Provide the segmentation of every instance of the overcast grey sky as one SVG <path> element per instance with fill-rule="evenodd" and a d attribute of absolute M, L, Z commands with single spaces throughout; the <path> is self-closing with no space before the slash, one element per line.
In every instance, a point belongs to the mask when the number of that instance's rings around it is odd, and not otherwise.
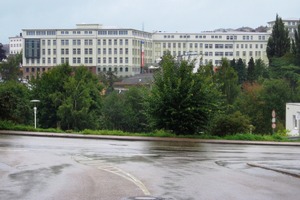
<path fill-rule="evenodd" d="M 123 28 L 132 28 L 141 30 L 144 24 L 144 30 L 150 32 L 154 31 L 181 32 L 198 32 L 212 30 L 219 28 L 238 28 L 244 26 L 255 28 L 261 25 L 267 25 L 267 22 L 275 19 L 277 13 L 281 18 L 300 18 L 300 0 L 4 0 L 1 1 L 0 22 L 1 26 L 0 35 L 0 42 L 4 44 L 8 43 L 8 37 L 18 35 L 22 29 L 31 28 L 74 28 L 77 23 L 98 23 L 107 26 L 115 26 Z"/>

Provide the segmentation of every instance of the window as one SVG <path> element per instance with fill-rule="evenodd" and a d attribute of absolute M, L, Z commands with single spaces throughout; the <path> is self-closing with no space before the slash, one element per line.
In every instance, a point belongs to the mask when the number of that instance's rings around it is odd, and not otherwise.
<path fill-rule="evenodd" d="M 119 54 L 123 54 L 123 48 L 120 48 L 119 50 Z"/>
<path fill-rule="evenodd" d="M 51 49 L 48 49 L 48 55 L 51 55 Z"/>
<path fill-rule="evenodd" d="M 117 48 L 114 48 L 114 53 L 116 56 L 117 52 Z"/>
<path fill-rule="evenodd" d="M 125 45 L 128 45 L 128 39 L 125 39 Z"/>
<path fill-rule="evenodd" d="M 90 56 L 89 61 L 90 64 L 93 63 L 93 58 L 91 57 Z"/>
<path fill-rule="evenodd" d="M 101 48 L 98 48 L 97 53 L 100 54 L 101 54 Z"/>
<path fill-rule="evenodd" d="M 298 121 L 296 115 L 293 115 L 293 125 L 296 130 L 298 127 Z"/>
<path fill-rule="evenodd" d="M 106 39 L 103 39 L 103 45 L 106 45 Z"/>
<path fill-rule="evenodd" d="M 117 45 L 117 39 L 114 39 L 114 45 Z"/>
<path fill-rule="evenodd" d="M 119 45 L 123 45 L 123 39 L 120 39 L 119 41 Z"/>
<path fill-rule="evenodd" d="M 127 56 L 129 52 L 128 48 L 125 48 L 125 53 Z"/>

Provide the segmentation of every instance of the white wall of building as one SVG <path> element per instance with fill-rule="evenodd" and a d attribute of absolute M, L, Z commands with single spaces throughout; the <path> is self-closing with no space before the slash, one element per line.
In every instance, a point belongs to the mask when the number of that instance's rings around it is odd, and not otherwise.
<path fill-rule="evenodd" d="M 9 54 L 12 55 L 21 53 L 23 46 L 23 38 L 20 36 L 17 36 L 13 37 L 9 37 Z"/>
<path fill-rule="evenodd" d="M 289 132 L 289 135 L 292 136 L 299 136 L 300 130 L 299 125 L 300 127 L 300 103 L 287 103 L 286 106 L 286 128 Z"/>

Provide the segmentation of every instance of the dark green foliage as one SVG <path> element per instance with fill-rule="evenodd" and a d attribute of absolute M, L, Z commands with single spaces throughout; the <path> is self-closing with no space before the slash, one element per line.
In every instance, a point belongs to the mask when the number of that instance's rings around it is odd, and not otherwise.
<path fill-rule="evenodd" d="M 295 57 L 295 65 L 300 66 L 300 25 L 299 23 L 297 30 L 295 30 L 295 34 L 294 35 L 295 39 L 292 40 L 292 52 Z"/>
<path fill-rule="evenodd" d="M 245 80 L 246 82 L 247 77 L 247 73 L 246 66 L 242 59 L 240 57 L 237 62 L 234 65 L 233 61 L 231 61 L 231 65 L 236 72 L 238 77 L 238 84 L 242 84 Z"/>
<path fill-rule="evenodd" d="M 241 94 L 235 103 L 235 108 L 242 113 L 250 118 L 252 124 L 256 127 L 254 131 L 256 133 L 260 133 L 264 134 L 272 132 L 271 125 L 271 113 L 274 108 L 277 114 L 277 125 L 284 124 L 285 120 L 285 104 L 292 101 L 292 92 L 288 84 L 285 80 L 279 79 L 273 79 L 271 80 L 265 80 L 263 84 L 244 84 L 242 93 Z"/>
<path fill-rule="evenodd" d="M 34 99 L 38 99 L 41 101 L 38 106 L 39 106 L 38 116 L 39 120 L 40 126 L 44 128 L 55 128 L 59 126 L 59 120 L 57 115 L 57 111 L 62 102 L 55 98 L 52 94 L 59 92 L 64 93 L 64 84 L 71 75 L 72 71 L 72 68 L 66 64 L 56 66 L 56 67 L 46 73 L 43 73 L 41 77 L 37 77 L 36 79 L 32 80 L 33 89 L 32 93 Z"/>
<path fill-rule="evenodd" d="M 233 135 L 239 133 L 248 133 L 250 130 L 250 126 L 251 124 L 249 119 L 247 116 L 243 115 L 239 112 L 235 112 L 235 113 L 227 115 L 219 115 L 214 121 L 214 125 L 211 131 L 212 134 L 218 136 Z"/>
<path fill-rule="evenodd" d="M 149 105 L 149 113 L 151 124 L 157 129 L 161 129 L 170 130 L 177 134 L 195 134 L 204 130 L 210 117 L 210 113 L 214 111 L 217 99 L 210 99 L 210 93 L 215 88 L 200 74 L 193 74 L 192 72 L 194 65 L 185 61 L 177 63 L 170 54 L 166 54 L 161 61 L 161 66 L 162 70 L 155 75 L 154 79 L 155 81 L 148 101 Z"/>
<path fill-rule="evenodd" d="M 267 55 L 269 59 L 269 63 L 272 63 L 272 58 L 275 57 L 281 57 L 285 55 L 286 53 L 290 52 L 290 43 L 289 32 L 282 21 L 282 20 L 277 14 L 275 24 L 273 27 L 271 36 L 269 38 L 267 46 Z"/>
<path fill-rule="evenodd" d="M 17 55 L 12 55 L 7 58 L 7 61 L 0 63 L 0 73 L 4 81 L 10 81 L 10 80 L 14 81 L 18 81 L 18 78 L 22 77 L 22 72 L 20 66 L 20 65 L 22 62 L 22 54 L 15 54 Z"/>
<path fill-rule="evenodd" d="M 4 44 L 0 43 L 0 63 L 3 59 L 7 59 L 6 58 L 5 52 L 6 53 L 4 49 L 3 50 L 3 45 Z"/>
<path fill-rule="evenodd" d="M 233 104 L 235 99 L 238 95 L 239 92 L 238 79 L 237 73 L 235 71 L 229 64 L 227 59 L 223 59 L 222 62 L 222 64 L 214 76 L 215 82 L 216 84 L 220 85 L 220 88 L 227 101 L 227 104 L 231 105 L 232 104 Z"/>
<path fill-rule="evenodd" d="M 131 87 L 127 92 L 119 94 L 117 91 L 112 92 L 106 96 L 103 102 L 102 114 L 101 119 L 101 129 L 120 130 L 130 132 L 144 132 L 148 130 L 148 125 L 145 112 L 145 106 L 144 102 L 147 95 L 148 96 L 149 92 L 147 88 L 139 87 Z"/>
<path fill-rule="evenodd" d="M 247 82 L 248 80 L 251 84 L 252 83 L 257 79 L 257 75 L 254 73 L 256 72 L 255 68 L 255 64 L 253 59 L 252 56 L 249 62 L 248 61 L 248 65 L 247 72 L 248 70 L 247 75 Z"/>
<path fill-rule="evenodd" d="M 33 115 L 30 109 L 30 102 L 29 89 L 24 85 L 20 83 L 11 81 L 6 81 L 8 82 L 1 83 L 0 86 L 0 120 L 9 120 L 18 123 L 25 123 L 23 124 L 29 123 L 30 120 L 33 119 Z"/>
<path fill-rule="evenodd" d="M 68 129 L 81 130 L 87 128 L 97 128 L 100 114 L 100 93 L 102 89 L 96 77 L 84 67 L 80 67 L 73 70 L 67 63 L 54 68 L 36 79 L 32 81 L 33 85 L 33 92 L 34 98 L 40 100 L 38 117 L 39 116 L 41 126 L 45 128 L 51 128 L 60 127 L 63 129 Z"/>

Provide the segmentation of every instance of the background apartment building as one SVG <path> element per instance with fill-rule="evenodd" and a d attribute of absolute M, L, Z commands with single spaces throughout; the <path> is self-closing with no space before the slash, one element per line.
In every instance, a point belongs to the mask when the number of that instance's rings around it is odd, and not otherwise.
<path fill-rule="evenodd" d="M 242 58 L 244 62 L 248 62 L 252 56 L 255 59 L 261 59 L 266 62 L 268 61 L 266 52 L 267 42 L 270 34 L 262 32 L 213 32 L 191 33 L 162 33 L 161 32 L 153 34 L 154 50 L 153 48 L 155 59 L 157 62 L 161 56 L 168 51 L 175 57 L 179 59 L 183 58 L 186 59 L 196 59 L 199 64 L 206 64 L 211 63 L 216 66 L 221 64 L 221 60 L 224 56 L 230 60 Z"/>
<path fill-rule="evenodd" d="M 289 30 L 289 34 L 290 38 L 294 38 L 295 31 L 297 30 L 298 26 L 300 23 L 300 19 L 298 18 L 288 18 L 286 19 L 282 19 L 282 21 L 287 29 Z M 272 31 L 272 29 L 275 24 L 275 20 L 273 21 L 268 22 L 269 31 L 268 31 L 271 35 Z"/>
<path fill-rule="evenodd" d="M 141 67 L 147 63 L 152 63 L 153 54 L 152 51 L 152 34 L 142 31 L 131 29 L 105 28 L 98 24 L 78 24 L 76 29 L 23 29 L 24 46 L 23 63 L 23 71 L 24 77 L 28 78 L 32 75 L 44 72 L 59 64 L 68 63 L 73 67 L 84 65 L 91 71 L 95 73 L 110 71 L 116 71 L 118 76 L 131 76 L 140 73 Z"/>
<path fill-rule="evenodd" d="M 262 32 L 229 32 L 225 31 L 215 32 L 187 33 L 171 33 L 157 32 L 153 33 L 132 29 L 126 29 L 110 28 L 97 24 L 78 24 L 75 29 L 23 29 L 23 44 L 24 48 L 23 57 L 23 71 L 24 77 L 28 78 L 32 75 L 45 72 L 55 66 L 64 63 L 68 63 L 73 67 L 84 65 L 91 71 L 95 73 L 111 71 L 116 71 L 118 76 L 132 76 L 136 74 L 140 74 L 143 67 L 154 63 L 158 63 L 163 55 L 168 51 L 179 60 L 182 59 L 197 59 L 197 65 L 211 63 L 215 66 L 220 65 L 223 57 L 230 59 L 228 60 L 242 58 L 246 64 L 252 56 L 255 59 L 262 59 L 267 63 L 268 59 L 266 53 L 267 43 L 270 33 Z"/>

